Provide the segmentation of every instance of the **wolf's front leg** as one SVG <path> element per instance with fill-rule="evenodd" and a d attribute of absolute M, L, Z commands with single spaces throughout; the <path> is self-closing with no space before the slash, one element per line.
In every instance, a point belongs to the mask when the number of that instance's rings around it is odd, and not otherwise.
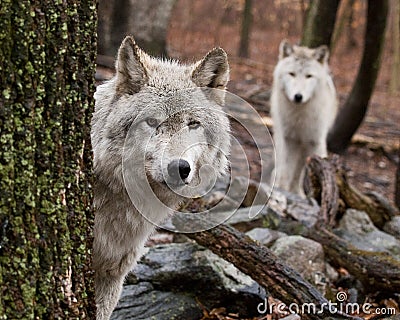
<path fill-rule="evenodd" d="M 97 310 L 96 315 L 96 320 L 109 320 L 114 309 L 118 302 L 121 293 L 124 280 L 124 275 L 116 276 L 107 276 L 103 274 L 96 274 L 95 279 L 95 286 L 96 306 Z"/>
<path fill-rule="evenodd" d="M 97 311 L 96 316 L 96 320 L 109 320 L 112 313 L 118 302 L 122 289 L 125 277 L 131 270 L 135 264 L 137 259 L 136 251 L 129 251 L 120 258 L 114 258 L 110 261 L 110 257 L 105 258 L 100 251 L 96 250 L 96 244 L 94 247 L 93 257 L 95 274 L 95 296 Z"/>

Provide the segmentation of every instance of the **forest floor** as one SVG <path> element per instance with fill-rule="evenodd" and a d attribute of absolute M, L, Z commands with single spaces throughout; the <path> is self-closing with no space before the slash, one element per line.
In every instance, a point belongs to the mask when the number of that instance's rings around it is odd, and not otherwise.
<path fill-rule="evenodd" d="M 285 38 L 294 43 L 298 42 L 300 37 L 301 12 L 294 2 L 280 1 L 256 2 L 253 11 L 253 27 L 251 32 L 248 58 L 239 58 L 237 55 L 239 40 L 240 15 L 236 7 L 223 7 L 223 0 L 191 2 L 187 0 L 179 0 L 174 10 L 168 33 L 167 44 L 169 55 L 174 58 L 186 59 L 192 61 L 199 59 L 210 49 L 216 46 L 222 46 L 228 53 L 231 71 L 231 79 L 228 90 L 250 102 L 262 116 L 269 116 L 269 106 L 268 97 L 272 82 L 272 72 L 277 61 L 279 42 Z M 392 66 L 392 51 L 389 33 L 382 59 L 382 65 L 370 103 L 367 114 L 352 143 L 342 158 L 349 171 L 350 182 L 363 192 L 375 191 L 382 194 L 393 202 L 395 189 L 395 176 L 400 144 L 400 94 L 389 93 L 389 84 Z M 350 30 L 344 31 L 331 55 L 330 63 L 341 106 L 351 89 L 358 70 L 362 52 L 364 27 L 364 6 L 354 7 L 354 20 Z M 242 139 L 245 148 L 254 148 L 253 144 Z M 258 170 L 257 166 L 252 166 L 252 170 Z"/>

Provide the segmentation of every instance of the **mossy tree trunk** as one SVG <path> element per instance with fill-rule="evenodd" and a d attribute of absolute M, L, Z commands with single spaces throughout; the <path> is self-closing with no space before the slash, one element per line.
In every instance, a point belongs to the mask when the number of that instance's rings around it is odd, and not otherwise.
<path fill-rule="evenodd" d="M 63 1 L 2 0 L 0 7 L 0 236 L 0 319 L 93 319 L 94 310 L 90 260 L 93 214 L 91 208 L 91 167 L 90 122 L 93 103 L 96 39 L 96 1 L 67 0 Z"/>
<path fill-rule="evenodd" d="M 301 41 L 301 45 L 306 46 L 313 48 L 321 45 L 325 45 L 330 46 L 335 24 L 336 16 L 340 0 L 312 0 L 308 9 L 306 20 L 303 32 Z"/>
<path fill-rule="evenodd" d="M 369 102 L 372 95 L 380 66 L 383 49 L 385 41 L 385 34 L 388 11 L 388 0 L 379 0 L 381 1 L 368 0 L 367 23 L 364 41 L 364 47 L 362 59 L 353 87 L 343 107 L 338 114 L 333 127 L 328 136 L 328 147 L 330 151 L 341 154 L 345 152 L 350 142 L 352 137 L 362 122 L 367 111 Z"/>

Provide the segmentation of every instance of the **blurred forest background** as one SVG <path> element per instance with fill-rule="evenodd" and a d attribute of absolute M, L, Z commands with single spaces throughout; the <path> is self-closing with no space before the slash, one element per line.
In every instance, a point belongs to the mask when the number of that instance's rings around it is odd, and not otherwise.
<path fill-rule="evenodd" d="M 228 89 L 252 103 L 261 114 L 269 117 L 269 91 L 271 87 L 273 70 L 277 61 L 279 44 L 284 38 L 293 43 L 299 43 L 303 37 L 310 0 L 285 0 L 263 1 L 241 0 L 211 0 L 197 1 L 189 0 L 143 1 L 145 0 L 115 1 L 100 1 L 99 8 L 98 62 L 99 78 L 103 79 L 111 76 L 104 67 L 112 67 L 119 44 L 126 34 L 133 34 L 141 46 L 155 55 L 186 60 L 191 62 L 202 56 L 212 47 L 221 46 L 228 52 L 231 69 L 231 79 Z M 379 191 L 394 201 L 396 168 L 398 162 L 400 109 L 399 82 L 400 73 L 399 60 L 399 0 L 382 1 L 388 6 L 385 36 L 374 39 L 372 34 L 368 36 L 375 47 L 381 39 L 384 43 L 380 68 L 366 117 L 349 147 L 344 158 L 350 170 L 349 177 L 361 191 Z M 367 17 L 367 0 L 344 0 L 340 1 L 313 1 L 325 7 L 329 2 L 332 13 L 337 6 L 337 15 L 333 16 L 334 28 L 331 35 L 330 48 L 331 54 L 330 63 L 341 106 L 345 104 L 355 82 L 362 58 L 364 46 Z M 324 29 L 330 29 L 328 20 Z"/>

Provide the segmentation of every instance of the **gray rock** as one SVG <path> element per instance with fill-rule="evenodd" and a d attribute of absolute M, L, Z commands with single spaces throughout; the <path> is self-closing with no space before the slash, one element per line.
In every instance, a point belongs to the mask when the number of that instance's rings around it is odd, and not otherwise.
<path fill-rule="evenodd" d="M 243 205 L 247 206 L 254 205 L 263 205 L 267 204 L 271 196 L 272 192 L 272 187 L 265 183 L 260 183 L 256 181 L 250 181 L 249 187 L 244 201 Z"/>
<path fill-rule="evenodd" d="M 326 269 L 326 265 L 324 259 L 324 252 L 322 247 L 319 243 L 301 236 L 288 236 L 277 239 L 271 249 L 275 254 L 281 258 L 311 283 L 315 285 L 317 289 L 324 293 L 327 282 Z"/>
<path fill-rule="evenodd" d="M 232 198 L 241 203 L 245 207 L 257 205 L 265 205 L 268 201 L 271 195 L 272 189 L 269 185 L 255 181 L 243 176 L 239 176 L 234 178 L 228 190 L 228 195 Z"/>
<path fill-rule="evenodd" d="M 257 227 L 265 227 L 283 232 L 289 234 L 295 234 L 302 235 L 307 233 L 309 229 L 314 226 L 317 221 L 320 209 L 317 203 L 312 199 L 304 199 L 296 195 L 274 189 L 267 204 L 257 205 L 238 209 L 226 222 L 238 229 L 245 232 Z"/>
<path fill-rule="evenodd" d="M 228 196 L 237 201 L 241 203 L 242 203 L 247 193 L 248 188 L 249 184 L 249 179 L 246 177 L 242 176 L 238 176 L 233 179 L 228 189 Z"/>
<path fill-rule="evenodd" d="M 392 235 L 398 239 L 400 239 L 400 216 L 394 216 L 391 220 L 386 223 L 383 229 L 384 229 L 384 231 Z"/>
<path fill-rule="evenodd" d="M 303 235 L 308 233 L 308 230 L 314 226 L 318 218 L 320 208 L 314 199 L 304 199 L 294 194 L 276 190 L 272 193 L 266 204 L 266 197 L 269 196 L 269 186 L 263 183 L 259 184 L 252 181 L 245 181 L 244 177 L 239 176 L 235 178 L 232 184 L 233 188 L 226 195 L 220 190 L 202 198 L 210 204 L 212 208 L 197 217 L 188 224 L 185 214 L 175 214 L 163 223 L 163 227 L 170 230 L 178 230 L 181 232 L 193 232 L 212 228 L 224 222 L 233 226 L 239 230 L 245 232 L 258 227 L 264 227 L 280 231 L 289 234 Z M 240 204 L 244 205 L 247 203 L 257 202 L 262 204 L 239 208 Z M 249 186 L 244 200 L 241 194 Z M 258 195 L 258 190 L 264 190 Z"/>
<path fill-rule="evenodd" d="M 332 267 L 329 263 L 326 263 L 326 274 L 330 282 L 334 282 L 339 279 L 339 274 L 336 270 L 336 269 Z"/>
<path fill-rule="evenodd" d="M 237 200 L 227 193 L 228 187 L 231 179 L 230 175 L 225 175 L 218 178 L 215 183 L 212 187 L 210 191 L 202 197 L 202 200 L 213 207 L 218 203 L 220 203 L 219 206 L 218 211 L 226 210 L 227 211 L 233 208 L 238 208 L 240 205 Z M 220 202 L 224 202 L 221 204 Z"/>
<path fill-rule="evenodd" d="M 231 178 L 230 174 L 227 174 L 220 177 L 218 177 L 212 189 L 212 192 L 216 191 L 220 191 L 225 192 L 227 189 L 229 185 Z"/>
<path fill-rule="evenodd" d="M 154 301 L 167 297 L 171 303 L 170 305 L 164 303 L 162 313 L 174 315 L 174 317 L 162 319 L 200 319 L 187 317 L 188 313 L 196 314 L 196 307 L 194 303 L 198 299 L 202 305 L 210 309 L 221 306 L 230 307 L 229 312 L 239 313 L 242 317 L 250 317 L 257 314 L 257 306 L 266 296 L 265 290 L 249 277 L 241 272 L 231 264 L 204 248 L 192 243 L 181 243 L 177 244 L 159 245 L 150 249 L 137 265 L 132 276 L 128 277 L 126 289 L 124 287 L 124 293 L 129 296 L 128 300 L 137 300 L 143 293 L 136 291 L 141 288 L 145 293 L 149 303 L 142 306 L 148 308 L 146 315 L 148 319 L 159 314 L 161 306 L 155 306 Z M 184 303 L 187 308 L 178 303 L 181 296 L 187 297 Z M 129 289 L 132 293 L 125 293 Z M 153 290 L 148 289 L 150 284 Z M 125 309 L 122 305 L 119 310 Z"/>
<path fill-rule="evenodd" d="M 269 247 L 270 246 L 279 238 L 286 236 L 287 236 L 285 233 L 267 228 L 255 228 L 246 233 L 246 234 L 252 238 L 253 240 L 257 241 L 261 244 Z"/>
<path fill-rule="evenodd" d="M 215 192 L 206 197 L 203 198 L 203 201 L 207 203 L 210 208 L 215 207 L 216 210 L 220 212 L 221 211 L 229 211 L 234 209 L 235 210 L 240 207 L 240 203 L 226 195 L 226 193 L 222 191 L 215 191 Z"/>
<path fill-rule="evenodd" d="M 278 214 L 268 206 L 262 205 L 256 205 L 258 206 L 247 207 L 238 209 L 226 222 L 228 224 L 233 226 L 241 231 L 248 231 L 254 228 L 259 227 L 264 227 L 275 228 L 280 225 L 281 220 Z"/>
<path fill-rule="evenodd" d="M 297 314 L 291 314 L 283 318 L 280 319 L 282 320 L 301 320 L 301 317 Z"/>
<path fill-rule="evenodd" d="M 287 212 L 289 216 L 293 218 L 300 223 L 308 228 L 312 228 L 318 220 L 320 208 L 314 199 L 305 199 L 295 194 L 276 189 L 274 189 L 269 200 L 268 205 L 271 209 L 277 212 Z M 296 230 L 291 230 L 288 233 L 294 234 L 292 233 L 299 234 L 303 232 L 296 232 Z"/>
<path fill-rule="evenodd" d="M 361 250 L 381 252 L 387 252 L 394 256 L 396 259 L 400 259 L 400 241 L 391 235 L 376 228 L 366 213 L 352 209 L 348 209 L 340 221 L 339 228 L 334 232 L 338 235 L 348 241 L 357 248 Z"/>
<path fill-rule="evenodd" d="M 111 320 L 146 320 L 153 319 L 155 320 L 176 319 L 197 320 L 201 318 L 203 313 L 201 307 L 197 302 L 195 298 L 182 293 L 177 293 L 154 290 L 153 284 L 146 282 L 141 282 L 135 285 L 125 285 L 120 300 L 112 315 Z"/>
<path fill-rule="evenodd" d="M 316 202 L 312 199 L 302 200 L 304 201 L 293 200 L 295 201 L 288 201 L 287 211 L 290 212 L 291 217 L 295 218 L 295 219 L 303 224 L 309 228 L 312 228 L 318 220 L 320 212 L 320 209 Z"/>

